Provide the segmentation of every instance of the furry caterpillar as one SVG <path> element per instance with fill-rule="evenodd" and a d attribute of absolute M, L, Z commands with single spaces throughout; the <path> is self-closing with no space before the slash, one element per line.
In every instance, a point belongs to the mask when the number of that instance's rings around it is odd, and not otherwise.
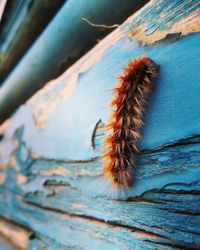
<path fill-rule="evenodd" d="M 140 131 L 143 124 L 143 117 L 146 104 L 146 99 L 149 93 L 151 93 L 153 89 L 153 82 L 157 75 L 157 65 L 150 59 L 144 56 L 130 61 L 127 67 L 123 71 L 122 75 L 119 78 L 118 86 L 115 87 L 113 91 L 114 97 L 111 102 L 112 112 L 106 128 L 108 132 L 108 135 L 103 144 L 104 152 L 102 157 L 103 161 L 103 174 L 107 180 L 111 183 L 114 188 L 121 189 L 127 188 L 133 185 L 134 174 L 133 169 L 136 164 L 136 159 L 139 152 L 138 143 L 141 138 Z"/>

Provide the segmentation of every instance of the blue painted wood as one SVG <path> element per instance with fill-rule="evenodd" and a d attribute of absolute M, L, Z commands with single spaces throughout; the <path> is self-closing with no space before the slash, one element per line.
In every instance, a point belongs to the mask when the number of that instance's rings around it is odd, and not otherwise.
<path fill-rule="evenodd" d="M 24 105 L 20 107 L 13 117 L 0 127 L 2 138 L 0 145 L 1 160 L 0 215 L 34 231 L 36 237 L 30 241 L 30 249 L 34 246 L 52 246 L 56 249 L 63 247 L 75 249 L 111 249 L 200 249 L 200 217 L 200 116 L 197 108 L 200 104 L 199 71 L 198 73 L 199 32 L 185 36 L 176 35 L 181 30 L 190 32 L 191 23 L 186 20 L 195 14 L 188 13 L 187 18 L 182 16 L 181 23 L 170 26 L 176 34 L 168 35 L 167 22 L 161 31 L 146 25 L 139 27 L 148 27 L 148 35 L 129 34 L 132 38 L 128 38 L 126 33 L 121 33 L 122 27 L 108 37 L 56 80 L 51 82 Z M 142 150 L 136 171 L 134 185 L 127 193 L 127 201 L 114 200 L 107 197 L 100 177 L 102 169 L 101 158 L 101 146 L 104 135 L 103 123 L 108 120 L 108 104 L 116 78 L 130 59 L 143 54 L 150 56 L 160 67 L 159 77 L 146 116 L 142 142 L 140 146 Z M 141 13 L 150 11 L 153 3 L 163 3 L 163 1 L 153 1 L 135 16 L 136 20 Z M 123 28 L 127 30 L 130 25 L 135 23 L 133 16 Z M 157 20 L 156 28 L 164 22 L 162 18 Z M 148 41 L 148 46 L 141 45 L 138 41 Z M 187 6 L 193 2 L 185 1 L 182 7 Z M 173 8 L 171 20 L 177 12 Z M 180 2 L 173 1 L 171 6 L 175 6 Z M 185 19 L 188 27 L 183 28 Z M 167 13 L 160 12 L 161 17 Z"/>
<path fill-rule="evenodd" d="M 169 144 L 173 144 L 182 139 L 186 139 L 200 133 L 200 120 L 198 108 L 200 101 L 199 95 L 200 91 L 198 66 L 199 62 L 199 34 L 194 34 L 183 38 L 177 42 L 174 43 L 155 45 L 149 48 L 142 47 L 135 41 L 130 41 L 126 38 L 122 39 L 116 43 L 112 49 L 107 50 L 101 60 L 86 72 L 80 74 L 76 83 L 75 89 L 69 98 L 60 103 L 49 115 L 44 123 L 45 129 L 38 129 L 38 125 L 48 111 L 54 103 L 54 99 L 59 98 L 59 91 L 62 91 L 70 82 L 70 78 L 74 75 L 66 75 L 63 80 L 57 82 L 55 87 L 59 88 L 57 93 L 53 88 L 36 95 L 32 101 L 21 107 L 14 117 L 11 126 L 6 129 L 10 135 L 20 126 L 24 126 L 24 133 L 23 140 L 27 143 L 27 147 L 36 153 L 50 159 L 67 160 L 89 160 L 100 155 L 100 150 L 94 150 L 91 141 L 92 134 L 96 124 L 100 119 L 105 123 L 108 118 L 109 109 L 108 105 L 111 95 L 112 88 L 116 83 L 116 77 L 120 74 L 121 70 L 126 64 L 132 58 L 145 54 L 154 60 L 160 67 L 160 73 L 155 92 L 151 100 L 146 119 L 146 125 L 143 132 L 143 139 L 141 145 L 141 149 L 161 148 Z M 188 62 L 193 61 L 189 70 Z"/>
<path fill-rule="evenodd" d="M 9 200 L 9 211 L 16 211 L 10 215 L 6 212 L 7 205 L 1 202 L 0 207 L 1 211 L 4 211 L 4 216 L 10 218 L 15 221 L 17 221 L 29 228 L 30 227 L 44 237 L 53 238 L 62 245 L 67 246 L 73 249 L 90 249 L 91 245 L 95 249 L 121 249 L 123 250 L 134 246 L 138 249 L 155 249 L 155 242 L 157 242 L 158 246 L 162 248 L 162 244 L 168 243 L 168 239 L 163 239 L 152 235 L 152 242 L 148 242 L 151 236 L 143 234 L 136 230 L 114 225 L 107 226 L 107 224 L 101 221 L 90 220 L 82 218 L 81 220 L 73 216 L 69 216 L 66 214 L 61 215 L 51 211 L 47 211 L 44 213 L 43 209 L 32 206 L 27 204 L 19 203 L 16 199 L 7 193 L 7 200 Z M 163 249 L 171 249 L 167 246 Z"/>
<path fill-rule="evenodd" d="M 36 41 L 4 82 L 0 90 L 0 123 L 11 114 L 20 104 L 25 102 L 27 99 L 47 82 L 57 76 L 62 72 L 93 46 L 100 39 L 112 30 L 93 27 L 83 20 L 81 18 L 85 18 L 95 23 L 103 23 L 107 24 L 120 23 L 127 17 L 148 1 L 146 0 L 139 1 L 123 0 L 112 0 L 108 1 L 96 0 L 97 1 L 90 0 L 84 1 L 76 0 L 66 1 L 66 2 L 45 30 Z M 8 43 L 4 43 L 4 47 L 8 45 Z"/>
<path fill-rule="evenodd" d="M 118 239 L 116 244 L 111 239 L 111 246 L 105 242 L 106 236 L 102 237 L 101 243 L 105 249 L 114 249 L 121 244 L 122 249 L 135 244 L 141 249 L 155 249 L 154 243 L 161 249 L 171 249 L 172 245 L 199 249 L 199 212 L 200 204 L 199 193 L 200 189 L 199 180 L 199 144 L 193 144 L 175 146 L 165 150 L 149 154 L 145 154 L 141 157 L 137 172 L 135 184 L 129 194 L 129 202 L 122 202 L 105 199 L 104 195 L 99 195 L 97 184 L 94 180 L 101 170 L 100 162 L 93 161 L 84 163 L 76 162 L 71 163 L 40 159 L 27 163 L 21 164 L 16 156 L 16 159 L 21 169 L 8 168 L 6 180 L 1 188 L 0 215 L 24 225 L 47 237 L 54 238 L 66 246 L 74 246 L 79 247 L 84 245 L 85 249 L 89 249 L 88 245 L 97 240 L 100 234 L 108 230 L 111 238 Z M 26 175 L 29 180 L 21 186 L 17 183 L 20 174 Z M 89 237 L 86 242 L 73 240 L 80 234 L 82 238 Z M 83 236 L 82 227 L 86 229 L 87 236 Z M 125 240 L 123 232 L 127 235 Z M 70 239 L 65 237 L 70 234 Z M 96 231 L 98 235 L 92 235 Z M 60 233 L 64 230 L 65 234 Z"/>

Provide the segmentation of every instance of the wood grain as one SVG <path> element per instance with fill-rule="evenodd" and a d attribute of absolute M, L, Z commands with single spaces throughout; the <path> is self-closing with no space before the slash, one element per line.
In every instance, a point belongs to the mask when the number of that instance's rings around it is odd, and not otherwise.
<path fill-rule="evenodd" d="M 199 113 L 200 99 L 199 70 L 199 38 L 198 25 L 183 36 L 171 33 L 171 31 L 181 32 L 181 23 L 193 22 L 190 18 L 198 9 L 198 1 L 157 1 L 151 2 L 91 51 L 61 76 L 48 84 L 16 112 L 0 129 L 1 136 L 0 147 L 0 170 L 2 175 L 0 190 L 0 216 L 19 224 L 35 233 L 28 245 L 29 249 L 46 247 L 48 249 L 92 249 L 137 249 L 200 249 L 200 241 L 200 117 Z M 129 60 L 143 54 L 151 58 L 160 66 L 159 78 L 146 115 L 141 147 L 141 154 L 136 172 L 135 183 L 128 194 L 126 201 L 108 199 L 99 180 L 102 170 L 101 157 L 101 147 L 104 136 L 103 124 L 108 120 L 108 105 L 112 89 L 116 82 L 116 78 Z M 154 38 L 154 27 L 148 35 L 147 45 L 141 44 L 137 35 L 133 35 L 135 21 L 139 22 L 138 26 L 145 27 L 144 23 L 158 23 L 160 31 Z M 198 24 L 199 17 L 195 15 L 194 23 Z M 150 43 L 149 36 L 153 39 Z"/>

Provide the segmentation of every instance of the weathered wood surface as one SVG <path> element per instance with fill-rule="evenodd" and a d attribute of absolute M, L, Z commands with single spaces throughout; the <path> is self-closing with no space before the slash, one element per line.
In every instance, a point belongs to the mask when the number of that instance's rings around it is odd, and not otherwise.
<path fill-rule="evenodd" d="M 100 40 L 113 29 L 100 28 L 94 27 L 83 20 L 83 18 L 97 24 L 104 23 L 108 25 L 117 23 L 121 24 L 126 18 L 145 4 L 149 0 L 111 0 L 107 1 L 97 0 L 86 0 L 82 1 L 78 0 L 66 0 L 65 3 L 35 42 L 7 77 L 0 88 L 0 123 L 7 118 L 16 110 L 19 105 L 23 103 L 48 81 L 56 77 L 62 73 Z M 2 46 L 2 52 L 0 47 L 0 53 L 8 53 L 8 57 L 2 54 L 2 64 L 0 61 L 0 82 L 4 74 L 4 70 L 10 68 L 7 64 L 7 59 L 11 60 L 17 54 L 16 49 L 20 53 L 22 45 L 14 48 L 8 43 L 11 34 Z M 18 40 L 19 30 L 18 34 L 14 36 L 13 43 Z M 21 5 L 29 6 L 27 2 L 21 1 Z M 25 40 L 22 36 L 23 44 L 25 44 L 28 37 L 28 33 Z M 43 2 L 46 7 L 46 2 L 42 1 L 36 1 L 42 3 L 38 4 L 43 6 Z M 5 48 L 11 49 L 11 55 Z M 30 5 L 34 1 L 29 1 Z M 18 16 L 22 19 L 22 14 Z M 9 73 L 6 70 L 5 74 Z"/>
<path fill-rule="evenodd" d="M 199 1 L 151 1 L 151 2 L 105 39 L 60 77 L 46 86 L 17 111 L 15 115 L 1 126 L 2 139 L 0 145 L 1 158 L 0 215 L 34 232 L 26 248 L 70 249 L 200 249 L 200 117 L 199 113 L 200 97 L 199 72 L 200 33 L 194 33 L 200 30 L 199 19 Z M 97 180 L 102 168 L 100 158 L 102 141 L 104 137 L 102 124 L 107 121 L 108 113 L 107 105 L 110 99 L 111 91 L 122 68 L 132 58 L 143 54 L 150 56 L 160 67 L 160 73 L 155 92 L 150 101 L 141 146 L 142 152 L 136 172 L 135 184 L 130 191 L 127 201 L 111 200 L 102 195 L 102 188 Z"/>
<path fill-rule="evenodd" d="M 13 249 L 17 250 L 24 249 L 26 248 L 28 244 L 29 238 L 31 238 L 33 232 L 30 231 L 12 223 L 11 222 L 4 219 L 0 218 L 0 249 L 3 250 L 13 250 Z M 2 246 L 3 242 L 5 244 Z M 2 241 L 2 245 L 1 243 Z"/>

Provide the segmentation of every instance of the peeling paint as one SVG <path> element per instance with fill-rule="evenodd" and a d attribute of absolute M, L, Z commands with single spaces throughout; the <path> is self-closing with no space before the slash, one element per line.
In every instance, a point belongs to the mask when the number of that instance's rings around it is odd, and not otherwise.
<path fill-rule="evenodd" d="M 150 17 L 153 18 L 153 14 L 144 12 L 144 16 L 142 21 L 143 11 L 137 13 L 130 19 L 125 24 L 123 28 L 124 32 L 126 32 L 129 37 L 137 39 L 141 44 L 146 45 L 150 45 L 158 41 L 162 40 L 170 34 L 179 33 L 183 35 L 187 35 L 187 34 L 200 31 L 200 10 L 195 8 L 200 7 L 200 3 L 197 2 L 196 5 L 192 5 L 192 7 L 187 10 L 192 12 L 184 16 L 181 7 L 178 3 L 176 11 L 179 12 L 176 16 L 174 12 L 167 12 L 163 10 L 164 13 L 158 18 L 159 22 L 155 19 L 155 23 L 151 21 L 149 24 L 148 21 Z M 134 17 L 139 25 L 134 24 Z M 185 5 L 191 1 L 185 1 L 184 4 Z M 176 21 L 177 18 L 180 17 L 180 20 Z M 152 0 L 149 4 L 151 7 Z M 148 9 L 147 4 L 145 9 Z M 159 9 L 159 3 L 157 7 Z M 146 15 L 148 18 L 145 18 Z M 141 24 L 140 21 L 140 17 L 141 19 Z"/>
<path fill-rule="evenodd" d="M 76 209 L 79 209 L 87 207 L 86 206 L 82 204 L 78 203 L 71 203 L 71 206 Z"/>
<path fill-rule="evenodd" d="M 16 179 L 17 183 L 17 184 L 21 185 L 26 183 L 27 181 L 27 176 L 20 174 L 17 176 L 17 181 Z"/>
<path fill-rule="evenodd" d="M 199 27 L 198 22 L 194 23 L 197 18 L 198 12 L 188 14 L 190 9 L 184 14 L 189 16 L 180 18 L 178 10 L 169 9 L 173 6 L 166 7 L 167 16 L 162 12 L 157 19 L 151 16 L 152 24 L 145 17 L 153 11 L 161 11 L 156 4 L 156 9 L 146 8 L 146 14 L 142 16 L 142 9 L 138 14 L 128 20 L 127 31 L 120 30 L 122 39 L 116 38 L 116 42 L 112 48 L 110 41 L 106 39 L 72 67 L 59 78 L 51 83 L 32 98 L 28 103 L 28 108 L 12 118 L 12 133 L 6 133 L 0 145 L 7 139 L 13 140 L 14 150 L 9 152 L 10 157 L 3 169 L 8 178 L 3 177 L 0 189 L 0 216 L 13 220 L 33 229 L 37 234 L 41 234 L 43 239 L 49 238 L 54 241 L 76 249 L 89 249 L 93 242 L 99 246 L 103 243 L 104 249 L 128 249 L 134 246 L 139 249 L 171 249 L 194 248 L 199 249 L 200 199 L 200 188 L 199 184 L 200 162 L 199 117 L 197 107 L 199 103 L 198 65 L 199 34 L 193 34 L 176 41 L 188 28 L 191 33 Z M 106 117 L 104 109 L 107 102 L 105 97 L 114 81 L 110 76 L 120 70 L 123 63 L 144 52 L 161 65 L 161 72 L 158 89 L 152 102 L 151 109 L 144 131 L 142 152 L 138 161 L 138 166 L 135 171 L 135 180 L 134 185 L 128 192 L 126 201 L 107 199 L 102 182 L 98 183 L 94 181 L 101 171 L 101 163 L 98 156 L 93 157 L 94 148 L 91 144 L 92 137 L 94 146 L 97 138 L 104 139 L 100 129 L 95 129 L 95 124 L 100 118 L 104 121 Z M 133 44 L 142 33 L 146 43 L 153 41 L 154 46 L 141 47 L 138 43 L 134 48 Z M 107 42 L 107 50 L 95 52 L 97 48 Z M 132 42 L 125 34 L 130 34 L 131 28 L 135 33 Z M 185 26 L 185 20 L 190 24 L 181 32 L 177 32 Z M 160 2 L 170 4 L 166 1 L 151 1 L 149 5 Z M 70 106 L 65 106 L 63 102 L 73 100 Z M 184 0 L 183 7 L 192 2 Z M 77 109 L 81 114 L 73 116 Z M 182 2 L 174 0 L 171 5 Z M 24 130 L 19 128 L 24 121 Z M 188 73 L 189 66 L 194 71 Z M 96 100 L 89 103 L 89 98 Z M 79 149 L 81 143 L 86 145 Z M 78 154 L 72 155 L 76 149 Z M 171 12 L 175 19 L 170 18 Z M 187 64 L 193 58 L 193 63 Z M 116 71 L 112 71 L 113 64 Z M 188 98 L 183 98 L 186 93 Z M 134 24 L 139 28 L 133 28 Z M 35 120 L 34 124 L 31 113 Z M 76 108 L 72 109 L 78 103 Z"/>
<path fill-rule="evenodd" d="M 1 125 L 0 123 L 0 133 L 3 134 L 5 130 L 8 126 L 11 121 L 11 119 L 9 119 L 5 120 Z"/>
<path fill-rule="evenodd" d="M 77 171 L 75 175 L 80 176 L 86 176 L 84 175 L 91 176 L 99 176 L 97 175 L 101 173 L 101 169 L 99 167 L 99 171 L 98 171 L 94 173 L 94 171 L 90 170 L 92 171 L 84 169 L 79 169 L 81 170 Z"/>
<path fill-rule="evenodd" d="M 132 232 L 133 236 L 135 237 L 149 239 L 156 239 L 157 237 L 155 235 L 150 233 L 137 230 L 133 231 L 135 232 Z"/>
<path fill-rule="evenodd" d="M 45 233 L 45 235 L 57 240 L 60 233 L 63 229 L 71 232 L 76 228 L 75 236 L 80 233 L 85 233 L 96 239 L 102 238 L 103 243 L 110 242 L 104 234 L 105 230 L 110 230 L 112 236 L 118 233 L 120 237 L 114 237 L 111 243 L 118 246 L 124 242 L 122 235 L 130 235 L 130 242 L 139 242 L 148 241 L 148 246 L 150 243 L 161 242 L 171 244 L 175 244 L 180 247 L 186 245 L 191 246 L 195 240 L 199 248 L 197 240 L 199 236 L 195 231 L 196 227 L 195 223 L 199 218 L 199 189 L 198 182 L 200 157 L 199 152 L 200 147 L 199 143 L 186 143 L 182 145 L 171 145 L 159 151 L 141 155 L 140 164 L 137 170 L 135 184 L 129 193 L 130 197 L 127 201 L 122 202 L 118 201 L 114 201 L 96 193 L 98 190 L 96 183 L 92 187 L 91 182 L 95 177 L 90 178 L 91 175 L 97 175 L 100 169 L 96 161 L 86 162 L 61 163 L 47 159 L 42 159 L 34 162 L 27 174 L 29 180 L 27 184 L 14 186 L 14 190 L 19 187 L 23 192 L 23 198 L 15 193 L 12 188 L 15 182 L 15 179 L 10 179 L 10 185 L 6 184 L 6 187 L 1 187 L 0 199 L 5 190 L 11 188 L 10 192 L 6 192 L 6 198 L 9 195 L 17 196 L 18 205 L 14 197 L 10 206 L 8 207 L 9 215 L 16 219 L 27 226 L 27 222 L 38 233 Z M 71 172 L 69 176 L 44 176 L 43 174 L 47 169 L 47 175 L 55 173 L 61 166 L 61 174 L 64 169 Z M 2 199 L 0 206 L 0 215 L 6 213 L 8 204 L 8 200 Z M 52 223 L 56 228 L 56 233 L 51 234 Z M 169 160 L 160 162 L 160 158 L 170 159 Z M 72 220 L 74 226 L 69 225 L 69 220 Z M 185 212 L 193 214 L 185 217 Z M 64 181 L 68 185 L 62 185 Z M 62 243 L 60 237 L 58 242 Z M 102 192 L 102 185 L 99 190 Z M 13 176 L 17 179 L 17 174 Z M 140 249 L 149 249 L 145 247 Z M 174 197 L 169 196 L 171 193 Z M 193 216 L 196 212 L 197 216 Z"/>
<path fill-rule="evenodd" d="M 56 167 L 46 170 L 44 170 L 40 172 L 41 176 L 50 176 L 54 175 L 65 176 L 72 174 L 71 173 L 70 171 L 62 167 Z"/>
<path fill-rule="evenodd" d="M 186 35 L 190 33 L 200 31 L 199 4 L 198 2 L 192 5 L 189 0 L 185 0 L 181 5 L 178 3 L 174 6 L 159 0 L 155 1 L 152 0 L 139 11 L 133 15 L 123 24 L 99 43 L 94 48 L 71 67 L 58 78 L 50 82 L 42 89 L 35 94 L 28 102 L 31 106 L 36 127 L 41 129 L 45 127 L 47 121 L 53 110 L 63 102 L 70 98 L 77 85 L 78 79 L 80 75 L 87 71 L 101 59 L 107 49 L 112 48 L 113 45 L 123 37 L 127 36 L 136 39 L 143 45 L 152 44 L 165 38 L 168 34 L 179 33 Z M 188 4 L 190 6 L 184 14 L 181 8 L 185 9 Z M 163 8 L 163 12 L 158 9 Z M 152 23 L 152 19 L 156 21 Z M 152 14 L 152 7 L 154 11 Z M 154 5 L 154 4 L 156 4 L 156 9 Z"/>
<path fill-rule="evenodd" d="M 6 179 L 6 173 L 4 172 L 0 172 L 0 185 L 2 185 Z"/>
<path fill-rule="evenodd" d="M 49 82 L 45 87 L 37 92 L 27 103 L 31 105 L 35 124 L 36 127 L 41 129 L 45 127 L 47 121 L 53 110 L 55 110 L 57 106 L 68 99 L 72 94 L 76 87 L 79 75 L 90 69 L 96 62 L 98 62 L 104 53 L 108 48 L 113 46 L 116 42 L 125 35 L 118 29 L 115 31 L 105 39 L 94 47 L 91 51 L 84 56 L 76 63 L 65 72 L 58 78 L 54 80 Z"/>
<path fill-rule="evenodd" d="M 31 231 L 25 229 L 10 222 L 4 219 L 0 218 L 0 233 L 12 242 L 13 244 L 21 249 L 26 249 L 30 234 L 31 234 Z"/>

